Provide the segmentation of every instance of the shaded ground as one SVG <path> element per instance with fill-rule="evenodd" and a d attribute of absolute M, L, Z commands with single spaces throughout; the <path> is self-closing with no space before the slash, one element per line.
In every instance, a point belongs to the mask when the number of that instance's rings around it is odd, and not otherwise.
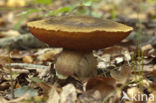
<path fill-rule="evenodd" d="M 66 12 L 58 11 L 52 12 L 52 15 L 67 15 L 71 14 L 78 15 L 90 15 L 103 18 L 112 19 L 121 23 L 134 27 L 134 30 L 127 39 L 118 44 L 111 47 L 96 51 L 93 52 L 98 61 L 97 69 L 98 73 L 98 77 L 89 79 L 88 81 L 79 80 L 76 76 L 72 76 L 65 80 L 58 79 L 55 72 L 55 66 L 56 56 L 61 52 L 61 48 L 50 48 L 33 37 L 27 29 L 26 22 L 42 18 L 47 14 L 50 15 L 49 11 L 50 9 L 54 10 L 66 6 L 72 6 L 78 3 L 73 0 L 69 2 L 64 2 L 60 0 L 54 0 L 52 4 L 45 6 L 41 4 L 35 4 L 31 3 L 25 4 L 26 0 L 20 0 L 24 3 L 19 4 L 14 2 L 10 3 L 3 0 L 0 3 L 0 67 L 0 103 L 31 103 L 35 102 L 40 103 L 44 102 L 53 103 L 156 103 L 156 32 L 156 5 L 155 1 L 149 0 L 140 1 L 138 0 L 116 0 L 115 2 L 107 0 L 102 0 L 93 4 L 88 2 L 81 6 L 77 6 L 74 10 Z M 34 7 L 44 9 L 39 12 L 33 12 L 29 9 Z M 28 8 L 31 12 L 30 15 L 26 13 Z M 123 98 L 126 94 L 129 98 Z M 89 5 L 89 7 L 85 7 L 84 5 Z M 12 99 L 13 93 L 15 98 Z M 135 99 L 132 99 L 135 94 Z M 16 8 L 11 8 L 9 7 L 18 7 Z M 139 45 L 140 49 L 137 49 Z M 142 95 L 146 95 L 143 98 Z"/>

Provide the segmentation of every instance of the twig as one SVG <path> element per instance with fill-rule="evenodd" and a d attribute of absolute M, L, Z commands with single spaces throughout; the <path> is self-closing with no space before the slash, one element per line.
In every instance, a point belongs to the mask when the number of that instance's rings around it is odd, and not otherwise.
<path fill-rule="evenodd" d="M 32 69 L 45 69 L 49 68 L 49 66 L 39 65 L 35 64 L 21 63 L 12 63 L 8 64 L 5 64 L 6 67 L 11 66 L 9 67 L 18 68 L 24 69 L 23 68 L 31 70 Z"/>

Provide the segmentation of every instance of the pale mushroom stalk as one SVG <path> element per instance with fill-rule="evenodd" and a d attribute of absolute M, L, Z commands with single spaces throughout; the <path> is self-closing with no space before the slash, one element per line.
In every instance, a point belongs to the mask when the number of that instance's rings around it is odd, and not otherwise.
<path fill-rule="evenodd" d="M 89 77 L 96 76 L 96 67 L 97 63 L 96 59 L 93 55 L 92 51 L 82 51 L 70 50 L 67 49 L 63 50 L 61 54 L 58 57 L 55 65 L 57 69 L 56 70 L 58 74 L 63 74 L 65 76 L 73 75 L 74 74 L 78 76 L 80 78 L 84 79 Z"/>
<path fill-rule="evenodd" d="M 67 76 L 76 75 L 79 77 L 86 77 L 95 76 L 96 74 L 96 66 L 97 62 L 94 56 L 93 55 L 92 50 L 95 50 L 103 48 L 114 45 L 114 44 L 118 43 L 129 35 L 133 28 L 119 23 L 108 20 L 105 20 L 97 18 L 86 16 L 59 16 L 55 17 L 56 16 L 52 17 L 41 20 L 30 22 L 28 24 L 29 29 L 32 34 L 40 40 L 48 44 L 53 47 L 63 47 L 63 52 L 58 56 L 55 66 L 56 64 L 56 69 L 57 73 Z"/>

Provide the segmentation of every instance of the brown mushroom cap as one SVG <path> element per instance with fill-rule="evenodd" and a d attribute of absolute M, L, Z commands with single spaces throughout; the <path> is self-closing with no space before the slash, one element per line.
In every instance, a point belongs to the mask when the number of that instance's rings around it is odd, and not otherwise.
<path fill-rule="evenodd" d="M 52 17 L 45 19 L 37 21 L 29 22 L 28 25 L 30 32 L 40 40 L 54 47 L 61 47 L 70 49 L 83 50 L 88 50 L 99 49 L 104 48 L 110 46 L 119 42 L 123 39 L 129 35 L 129 34 L 133 29 L 134 28 L 125 25 L 108 20 L 104 20 L 92 17 L 86 16 L 61 16 L 59 17 Z"/>

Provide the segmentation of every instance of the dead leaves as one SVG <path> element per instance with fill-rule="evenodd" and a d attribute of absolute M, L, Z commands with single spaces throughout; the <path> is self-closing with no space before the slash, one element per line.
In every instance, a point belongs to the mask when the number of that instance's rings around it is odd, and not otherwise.
<path fill-rule="evenodd" d="M 10 85 L 9 83 L 3 82 L 5 83 L 0 83 L 0 91 L 5 91 L 3 90 L 9 89 Z"/>
<path fill-rule="evenodd" d="M 3 18 L 0 17 L 0 27 L 3 26 L 5 26 L 6 23 Z M 1 35 L 0 33 L 0 39 L 1 37 L 2 33 Z"/>
<path fill-rule="evenodd" d="M 34 54 L 39 56 L 36 58 L 41 61 L 55 60 L 57 56 L 61 53 L 62 49 L 63 48 L 44 48 L 46 49 L 37 50 L 39 51 Z"/>
<path fill-rule="evenodd" d="M 9 59 L 8 55 L 0 55 L 0 65 L 4 65 L 4 64 L 8 63 Z"/>
<path fill-rule="evenodd" d="M 94 94 L 95 91 L 99 91 L 101 95 L 103 98 L 107 96 L 112 92 L 113 92 L 115 88 L 114 89 L 115 85 L 115 81 L 113 78 L 109 78 L 99 77 L 101 76 L 93 78 L 92 78 L 88 80 L 86 87 L 86 91 L 92 91 Z"/>
<path fill-rule="evenodd" d="M 111 47 L 105 48 L 101 53 L 97 52 L 94 54 L 97 58 L 98 62 L 97 68 L 98 66 L 98 68 L 103 70 L 110 66 L 119 65 L 123 63 L 124 62 L 128 62 L 132 59 L 130 54 L 128 50 L 129 49 L 124 48 L 126 47 L 117 46 L 113 46 Z"/>
<path fill-rule="evenodd" d="M 50 96 L 49 95 L 49 93 L 52 88 L 52 86 L 48 84 L 43 82 L 40 82 L 36 84 L 43 90 L 43 95 L 46 97 Z"/>
<path fill-rule="evenodd" d="M 21 1 L 13 0 L 8 0 L 6 4 L 8 7 L 22 7 L 26 5 L 26 0 L 19 0 Z"/>
<path fill-rule="evenodd" d="M 137 67 L 137 62 L 134 67 L 125 65 L 126 63 L 131 64 L 132 60 L 133 61 L 131 56 L 134 56 L 134 60 L 138 61 L 137 48 L 137 44 L 132 40 L 128 40 L 117 46 L 114 46 L 97 51 L 99 52 L 94 53 L 98 60 L 98 75 L 106 74 L 108 78 L 104 77 L 98 77 L 92 78 L 87 82 L 87 86 L 83 84 L 81 80 L 77 83 L 77 80 L 69 80 L 62 83 L 58 82 L 58 78 L 56 78 L 55 70 L 53 66 L 57 57 L 61 51 L 57 49 L 51 48 L 27 50 L 14 50 L 10 52 L 11 66 L 12 68 L 14 81 L 16 82 L 15 89 L 22 91 L 27 89 L 30 93 L 31 89 L 21 87 L 29 85 L 32 88 L 34 93 L 38 92 L 39 96 L 35 96 L 30 99 L 28 94 L 26 94 L 16 99 L 10 100 L 9 94 L 10 88 L 10 77 L 8 65 L 8 50 L 0 49 L 0 96 L 4 96 L 6 99 L 0 97 L 0 103 L 22 103 L 26 99 L 30 102 L 37 102 L 42 103 L 48 100 L 48 103 L 104 103 L 104 99 L 110 99 L 106 103 L 121 103 L 120 99 L 122 98 L 122 91 L 125 91 L 128 95 L 128 96 L 132 97 L 132 93 L 136 94 L 143 93 L 145 89 L 147 94 L 153 94 L 156 98 L 156 67 L 155 32 L 155 8 L 151 2 L 152 5 L 148 5 L 149 0 L 144 1 L 143 7 L 143 11 L 138 15 L 133 11 L 136 11 L 136 5 L 131 5 L 138 3 L 130 0 L 123 2 L 120 0 L 115 0 L 115 6 L 111 0 L 108 4 L 108 0 L 104 1 L 101 1 L 99 6 L 97 2 L 97 6 L 101 10 L 96 10 L 96 13 L 105 14 L 103 18 L 111 18 L 111 16 L 117 16 L 116 20 L 133 26 L 135 28 L 137 25 L 137 17 L 143 20 L 141 25 L 142 33 L 141 37 L 145 38 L 145 40 L 149 39 L 148 42 L 144 41 L 145 45 L 141 46 L 141 49 L 144 53 L 143 64 L 144 64 L 143 68 L 144 74 L 142 77 L 143 80 L 142 83 L 144 90 L 140 90 L 137 82 L 134 77 L 135 73 L 131 70 L 135 68 L 137 72 L 137 78 L 140 70 Z M 6 11 L 0 10 L 0 37 L 2 41 L 0 43 L 0 47 L 7 47 L 6 43 L 13 44 L 12 48 L 20 48 L 29 49 L 26 47 L 42 47 L 38 42 L 26 34 L 27 35 L 21 35 L 22 33 L 26 33 L 28 32 L 24 24 L 30 20 L 25 20 L 22 24 L 21 29 L 19 31 L 11 29 L 19 20 L 20 16 L 15 16 L 22 10 L 16 11 L 11 9 Z M 27 0 L 0 0 L 0 7 L 23 7 L 27 2 Z M 59 8 L 62 4 L 66 4 L 66 1 L 60 0 L 54 0 L 54 6 L 51 7 L 54 9 Z M 44 80 L 44 82 L 34 83 L 33 77 Z M 123 103 L 137 103 L 132 101 L 123 101 Z M 122 15 L 116 14 L 112 14 L 114 9 L 116 9 L 115 13 L 119 13 Z M 122 84 L 122 89 L 118 88 L 118 84 Z M 150 36 L 144 36 L 144 32 L 146 34 L 150 34 Z M 88 72 L 87 70 L 82 71 L 84 74 Z M 151 102 L 149 101 L 145 103 L 155 103 L 155 101 Z M 36 15 L 32 15 L 30 18 L 36 17 Z M 97 8 L 93 6 L 93 11 Z M 135 30 L 132 34 L 137 34 Z M 78 67 L 79 70 L 84 68 Z M 123 6 L 117 6 L 123 4 Z M 82 61 L 82 65 L 83 63 L 86 61 Z M 54 86 L 56 82 L 57 86 Z M 143 103 L 142 101 L 139 103 Z M 126 16 L 129 15 L 129 17 Z"/>
<path fill-rule="evenodd" d="M 0 34 L 1 38 L 4 37 L 2 38 L 8 37 L 12 37 L 21 35 L 18 31 L 14 30 L 8 30 L 10 31 L 1 32 L 1 36 Z"/>
<path fill-rule="evenodd" d="M 125 65 L 121 67 L 120 71 L 112 70 L 111 69 L 110 74 L 118 83 L 125 84 L 130 77 L 131 75 L 132 68 L 130 66 L 126 65 Z"/>
<path fill-rule="evenodd" d="M 75 89 L 74 85 L 70 84 L 69 84 L 63 87 L 61 92 L 59 93 L 55 87 L 53 87 L 50 91 L 49 95 L 49 99 L 48 99 L 47 103 L 75 103 L 77 99 L 76 87 Z"/>

